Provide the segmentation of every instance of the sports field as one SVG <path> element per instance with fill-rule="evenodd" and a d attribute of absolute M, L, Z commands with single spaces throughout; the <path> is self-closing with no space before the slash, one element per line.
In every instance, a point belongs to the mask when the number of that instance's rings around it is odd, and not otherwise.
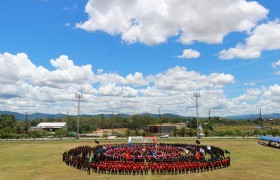
<path fill-rule="evenodd" d="M 170 179 L 174 180 L 189 179 L 239 179 L 237 180 L 246 179 L 263 179 L 275 180 L 280 178 L 280 150 L 278 149 L 262 146 L 257 144 L 257 140 L 233 140 L 206 140 L 202 139 L 200 144 L 214 145 L 230 151 L 231 161 L 232 159 L 231 166 L 228 168 L 202 173 L 197 173 L 177 175 L 123 175 L 114 175 L 94 174 L 89 175 L 85 172 L 66 165 L 62 161 L 62 153 L 71 148 L 82 145 L 88 145 L 95 146 L 94 142 L 85 141 L 52 142 L 0 142 L 0 179 L 67 179 L 105 179 L 109 180 L 116 179 L 124 180 L 133 179 L 141 180 L 148 179 Z M 165 140 L 159 139 L 159 142 L 171 142 L 194 143 L 194 140 L 180 140 L 173 139 Z M 101 141 L 101 143 L 111 143 L 108 141 Z"/>

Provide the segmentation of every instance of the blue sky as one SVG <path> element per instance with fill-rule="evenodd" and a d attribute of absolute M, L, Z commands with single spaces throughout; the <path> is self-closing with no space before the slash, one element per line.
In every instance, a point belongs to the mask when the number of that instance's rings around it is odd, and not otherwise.
<path fill-rule="evenodd" d="M 257 1 L 257 3 L 250 1 L 232 1 L 237 10 L 241 10 L 240 17 L 235 18 L 233 13 L 228 19 L 223 19 L 223 12 L 219 15 L 213 14 L 213 20 L 210 12 L 209 17 L 201 15 L 203 19 L 200 24 L 193 20 L 188 21 L 180 20 L 180 17 L 191 18 L 182 11 L 175 16 L 170 7 L 177 7 L 167 0 L 165 4 L 155 4 L 155 9 L 150 9 L 140 2 L 132 1 L 138 6 L 140 13 L 132 13 L 135 7 L 127 5 L 126 1 L 119 1 L 114 7 L 127 6 L 127 13 L 122 7 L 120 13 L 109 8 L 110 0 L 102 5 L 98 0 L 87 1 L 83 0 L 32 0 L 26 1 L 18 0 L 0 1 L 0 18 L 1 22 L 0 35 L 0 52 L 3 63 L 10 62 L 3 54 L 8 53 L 16 58 L 18 53 L 25 53 L 35 67 L 43 66 L 49 72 L 57 71 L 58 67 L 51 64 L 49 60 L 58 58 L 62 55 L 68 56 L 68 60 L 72 60 L 77 67 L 91 64 L 93 76 L 88 85 L 93 88 L 88 92 L 83 92 L 89 97 L 85 101 L 90 108 L 84 109 L 85 113 L 100 113 L 113 107 L 117 112 L 136 113 L 137 107 L 147 104 L 147 108 L 142 108 L 140 113 L 148 111 L 153 113 L 158 108 L 151 109 L 153 100 L 147 99 L 148 95 L 142 92 L 150 88 L 155 88 L 154 91 L 159 91 L 163 102 L 167 94 L 172 94 L 178 98 L 186 92 L 201 91 L 208 95 L 213 89 L 223 91 L 215 98 L 224 97 L 228 104 L 219 104 L 227 114 L 240 114 L 238 103 L 243 104 L 248 113 L 254 112 L 268 102 L 271 107 L 267 108 L 267 112 L 278 112 L 279 101 L 267 101 L 267 96 L 278 96 L 280 66 L 272 67 L 272 63 L 276 63 L 280 59 L 279 22 L 280 13 L 278 9 L 279 1 L 267 0 Z M 75 105 L 71 99 L 71 92 L 65 90 L 67 97 L 51 101 L 36 99 L 27 106 L 18 105 L 11 107 L 11 103 L 20 104 L 27 102 L 29 94 L 36 93 L 48 97 L 40 88 L 52 88 L 51 83 L 38 84 L 29 82 L 34 81 L 34 77 L 27 77 L 17 74 L 16 82 L 27 84 L 33 91 L 26 90 L 25 86 L 21 90 L 11 93 L 13 98 L 4 98 L 8 93 L 3 91 L 0 104 L 3 110 L 59 113 L 68 110 L 74 112 Z M 177 75 L 175 67 L 185 68 L 182 73 L 196 72 L 201 76 L 185 76 L 195 82 L 195 78 L 217 74 L 229 75 L 233 77 L 226 76 L 221 84 L 216 82 L 206 87 L 197 85 L 192 88 L 180 88 L 179 92 L 173 93 L 173 89 L 162 89 L 156 84 L 162 80 L 159 76 L 168 74 L 168 70 Z M 263 24 L 272 30 L 276 37 L 274 45 L 267 45 L 259 46 L 255 39 L 250 45 L 246 45 L 246 39 L 255 36 L 268 36 L 272 33 L 259 35 L 257 30 Z M 147 83 L 137 86 L 132 82 L 110 81 L 102 77 L 110 75 L 123 78 L 138 71 Z M 186 109 L 193 111 L 192 103 L 183 104 L 179 100 L 177 105 L 158 104 L 157 107 L 166 108 L 166 112 L 185 114 Z M 132 17 L 140 27 L 140 31 L 136 33 L 127 28 L 122 17 Z M 184 58 L 178 58 L 186 48 L 200 52 L 200 57 Z M 121 92 L 114 94 L 116 88 L 122 91 L 126 88 L 138 91 L 135 96 L 124 97 Z M 206 1 L 198 2 L 199 9 L 192 8 L 186 2 L 181 5 L 189 8 L 199 14 L 203 14 L 200 10 L 207 6 Z M 129 101 L 136 101 L 128 107 L 123 108 L 117 103 Z M 220 43 L 215 36 L 216 26 L 222 26 L 217 29 L 223 37 Z M 94 103 L 94 99 L 106 103 L 98 108 Z M 251 48 L 262 54 L 259 55 L 248 55 Z M 68 75 L 74 84 L 80 79 L 73 75 Z M 205 115 L 207 109 L 215 106 L 214 101 L 205 103 L 213 104 L 204 107 Z M 185 40 L 190 42 L 179 42 L 179 38 L 186 34 Z M 221 50 L 227 50 L 226 58 L 222 58 Z M 228 8 L 226 4 L 220 3 L 217 8 Z M 228 52 L 231 47 L 237 49 L 237 53 Z M 91 7 L 94 11 L 86 11 L 86 4 Z M 248 19 L 249 25 L 242 25 L 244 19 Z M 79 91 L 79 86 L 73 85 L 73 91 Z M 258 91 L 253 95 L 245 92 L 254 90 Z M 161 5 L 171 9 L 165 12 Z M 246 51 L 245 56 L 238 53 L 242 50 Z M 236 44 L 242 44 L 243 48 L 237 48 Z M 12 82 L 9 82 L 7 88 L 11 88 Z M 112 16 L 108 16 L 108 11 L 112 11 Z M 149 22 L 149 14 L 154 15 Z M 59 89 L 69 89 L 69 85 Z M 191 37 L 188 32 L 196 34 Z M 246 99 L 235 99 L 242 96 Z M 167 19 L 164 15 L 168 11 Z M 88 21 L 90 26 L 84 24 Z M 148 29 L 154 25 L 153 30 Z M 151 38 L 159 35 L 157 39 Z M 110 100 L 114 102 L 105 104 Z M 170 87 L 175 87 L 171 82 Z M 101 16 L 99 21 L 97 14 Z M 163 13 L 163 19 L 159 18 Z M 110 21 L 107 25 L 104 21 Z M 214 21 L 212 24 L 206 21 Z M 160 34 L 166 30 L 166 34 Z M 14 77 L 13 73 L 8 77 Z M 229 111 L 232 107 L 235 111 Z M 216 18 L 221 16 L 221 20 Z M 21 61 L 19 56 L 17 61 Z M 14 69 L 18 72 L 22 70 Z M 61 80 L 51 82 L 56 83 Z M 34 92 L 37 87 L 38 92 Z M 105 93 L 100 90 L 105 89 Z M 50 110 L 52 106 L 56 108 Z M 200 25 L 204 28 L 199 29 Z M 99 73 L 100 77 L 96 77 Z"/>

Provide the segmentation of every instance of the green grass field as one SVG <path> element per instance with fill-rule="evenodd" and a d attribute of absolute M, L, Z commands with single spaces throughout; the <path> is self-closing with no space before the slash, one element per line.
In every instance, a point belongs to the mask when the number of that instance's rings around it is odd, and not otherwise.
<path fill-rule="evenodd" d="M 41 180 L 46 179 L 105 179 L 109 180 L 118 179 L 123 180 L 134 179 L 138 180 L 151 179 L 170 179 L 174 180 L 189 179 L 236 179 L 241 180 L 250 179 L 254 180 L 259 179 L 264 179 L 275 180 L 280 178 L 280 150 L 278 149 L 262 146 L 257 144 L 257 140 L 206 140 L 202 139 L 200 144 L 214 145 L 230 151 L 232 162 L 230 167 L 228 168 L 202 173 L 197 173 L 178 175 L 135 175 L 137 176 L 93 174 L 89 175 L 85 172 L 66 165 L 62 161 L 62 153 L 71 148 L 82 145 L 96 145 L 92 142 L 83 142 L 81 141 L 67 142 L 4 142 L 0 143 L 0 179 L 29 179 L 37 179 Z M 173 139 L 171 140 L 163 140 L 166 142 L 176 142 L 193 143 L 193 140 L 178 141 Z M 160 139 L 159 141 L 164 141 Z"/>
<path fill-rule="evenodd" d="M 256 129 L 256 125 L 231 125 L 229 126 L 219 125 L 214 127 L 215 131 L 233 130 L 254 130 Z M 272 125 L 274 126 L 267 126 L 270 127 L 273 129 L 280 129 L 280 126 L 276 125 Z"/>

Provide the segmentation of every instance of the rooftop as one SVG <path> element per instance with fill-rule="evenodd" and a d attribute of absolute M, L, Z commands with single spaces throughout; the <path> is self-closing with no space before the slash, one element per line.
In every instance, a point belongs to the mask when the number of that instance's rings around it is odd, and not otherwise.
<path fill-rule="evenodd" d="M 179 123 L 178 124 L 172 123 L 161 123 L 163 124 L 158 124 L 148 125 L 151 126 L 177 126 L 175 127 L 180 126 L 184 125 L 185 127 L 185 124 Z"/>
<path fill-rule="evenodd" d="M 38 128 L 59 128 L 66 127 L 66 122 L 42 122 L 38 124 L 37 127 Z"/>

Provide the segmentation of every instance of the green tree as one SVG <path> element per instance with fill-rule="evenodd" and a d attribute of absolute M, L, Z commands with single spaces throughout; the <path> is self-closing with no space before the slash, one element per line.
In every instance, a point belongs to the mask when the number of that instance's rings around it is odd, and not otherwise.
<path fill-rule="evenodd" d="M 210 130 L 206 129 L 203 130 L 203 131 L 205 135 L 205 137 L 208 137 L 210 133 Z"/>
<path fill-rule="evenodd" d="M 0 137 L 4 139 L 6 138 L 8 139 L 15 138 L 15 136 L 17 132 L 16 120 L 15 119 L 13 115 L 9 115 L 3 114 L 0 116 Z"/>
<path fill-rule="evenodd" d="M 260 135 L 267 135 L 268 133 L 268 131 L 266 130 L 260 130 Z"/>
<path fill-rule="evenodd" d="M 277 129 L 272 129 L 270 132 L 270 134 L 274 137 L 280 134 L 280 131 Z"/>
<path fill-rule="evenodd" d="M 188 127 L 191 128 L 196 129 L 197 127 L 197 122 L 196 118 L 191 118 L 188 122 Z"/>
<path fill-rule="evenodd" d="M 55 131 L 55 136 L 58 137 L 64 137 L 68 135 L 68 131 L 67 131 L 63 129 L 58 129 L 56 130 Z"/>
<path fill-rule="evenodd" d="M 137 127 L 134 131 L 134 134 L 137 136 L 141 135 L 140 134 L 140 132 L 138 128 Z"/>
<path fill-rule="evenodd" d="M 128 129 L 127 129 L 125 133 L 126 136 L 129 137 L 127 136 L 132 136 L 133 135 L 133 131 Z"/>
<path fill-rule="evenodd" d="M 184 136 L 188 133 L 187 132 L 186 128 L 182 127 L 179 131 L 179 132 L 182 137 L 186 137 Z"/>
<path fill-rule="evenodd" d="M 26 120 L 24 124 L 24 128 L 23 131 L 27 134 L 29 130 L 30 127 L 30 123 Z"/>
<path fill-rule="evenodd" d="M 230 137 L 234 135 L 234 131 L 232 130 L 226 130 L 224 133 L 225 136 L 229 136 Z"/>
<path fill-rule="evenodd" d="M 177 137 L 177 136 L 179 133 L 179 129 L 174 129 L 172 132 L 175 137 Z"/>
<path fill-rule="evenodd" d="M 193 129 L 189 128 L 189 130 L 188 128 L 186 134 L 191 137 L 195 135 L 196 133 L 197 132 Z"/>
<path fill-rule="evenodd" d="M 8 128 L 13 129 L 16 127 L 16 121 L 13 115 L 9 115 L 3 114 L 0 116 L 0 129 L 4 128 Z"/>
<path fill-rule="evenodd" d="M 5 139 L 10 139 L 13 134 L 15 134 L 15 131 L 13 129 L 9 128 L 4 128 L 0 129 L 0 138 Z"/>
<path fill-rule="evenodd" d="M 146 131 L 142 131 L 141 134 L 143 136 L 147 136 L 148 135 Z"/>
<path fill-rule="evenodd" d="M 48 132 L 44 130 L 37 130 L 29 132 L 28 136 L 35 139 L 36 138 L 42 138 L 47 136 L 50 135 L 49 132 Z"/>

